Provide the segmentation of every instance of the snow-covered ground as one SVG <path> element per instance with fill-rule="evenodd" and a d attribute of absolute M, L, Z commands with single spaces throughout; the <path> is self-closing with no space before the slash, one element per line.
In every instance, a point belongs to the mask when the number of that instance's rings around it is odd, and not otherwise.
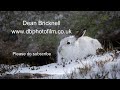
<path fill-rule="evenodd" d="M 45 79 L 73 79 L 71 78 L 76 79 L 96 79 L 94 78 L 103 79 L 111 79 L 115 78 L 120 79 L 120 54 L 116 53 L 119 55 L 117 55 L 111 52 L 107 53 L 103 54 L 105 55 L 98 55 L 90 56 L 86 58 L 80 60 L 76 60 L 68 62 L 65 63 L 65 66 L 57 64 L 58 63 L 52 63 L 47 65 L 41 66 L 33 66 L 31 67 L 28 65 L 21 64 L 17 65 L 13 65 L 9 67 L 18 67 L 16 68 L 12 68 L 14 69 L 10 71 L 5 73 L 6 74 L 11 74 L 13 75 L 21 73 L 23 74 L 25 73 L 34 74 L 38 74 L 44 75 L 46 76 L 37 78 L 33 77 L 33 79 L 40 79 L 38 78 Z"/>

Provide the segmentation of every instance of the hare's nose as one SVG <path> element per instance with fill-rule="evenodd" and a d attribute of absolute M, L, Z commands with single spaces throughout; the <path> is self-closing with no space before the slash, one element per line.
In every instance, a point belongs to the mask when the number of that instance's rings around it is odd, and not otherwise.
<path fill-rule="evenodd" d="M 59 47 L 58 53 L 59 52 L 60 53 L 62 49 L 62 47 Z"/>

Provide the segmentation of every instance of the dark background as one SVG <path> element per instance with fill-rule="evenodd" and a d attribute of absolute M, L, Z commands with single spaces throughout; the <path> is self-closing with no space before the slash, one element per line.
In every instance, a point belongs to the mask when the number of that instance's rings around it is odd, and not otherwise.
<path fill-rule="evenodd" d="M 26 63 L 32 65 L 44 65 L 50 63 L 56 62 L 56 58 L 57 48 L 61 39 L 69 35 L 49 35 L 51 34 L 43 35 L 35 34 L 33 35 L 11 34 L 11 29 L 29 29 L 27 28 L 34 29 L 44 29 L 49 28 L 58 30 L 59 29 L 64 29 L 62 30 L 70 29 L 72 30 L 72 34 L 74 34 L 78 31 L 82 29 L 87 29 L 86 35 L 90 36 L 91 37 L 96 38 L 102 43 L 103 47 L 107 50 L 111 50 L 116 49 L 120 50 L 120 11 L 0 11 L 0 64 L 11 64 Z M 22 23 L 23 20 L 30 21 L 36 21 L 40 20 L 51 21 L 56 21 L 60 20 L 61 21 L 61 25 L 59 26 L 23 26 Z M 42 57 L 17 57 L 12 55 L 12 52 L 51 52 L 52 54 L 52 56 L 50 57 L 46 56 Z"/>

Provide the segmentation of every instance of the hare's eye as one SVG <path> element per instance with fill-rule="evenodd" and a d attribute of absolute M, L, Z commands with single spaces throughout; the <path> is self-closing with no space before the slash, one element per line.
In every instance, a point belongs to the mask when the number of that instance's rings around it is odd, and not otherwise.
<path fill-rule="evenodd" d="M 67 42 L 67 44 L 70 44 L 70 42 Z"/>

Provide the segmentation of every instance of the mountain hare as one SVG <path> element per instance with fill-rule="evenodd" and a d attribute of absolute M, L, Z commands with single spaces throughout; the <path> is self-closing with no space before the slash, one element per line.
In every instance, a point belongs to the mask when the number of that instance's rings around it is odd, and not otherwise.
<path fill-rule="evenodd" d="M 67 37 L 63 39 L 60 41 L 60 45 L 58 46 L 57 53 L 57 63 L 61 63 L 65 62 L 72 61 L 84 58 L 85 57 L 88 55 L 96 55 L 96 50 L 98 49 L 102 49 L 102 46 L 98 40 L 96 39 L 90 38 L 92 37 L 84 36 L 84 35 L 86 31 L 87 30 L 83 30 L 83 31 L 77 33 L 76 35 Z"/>

